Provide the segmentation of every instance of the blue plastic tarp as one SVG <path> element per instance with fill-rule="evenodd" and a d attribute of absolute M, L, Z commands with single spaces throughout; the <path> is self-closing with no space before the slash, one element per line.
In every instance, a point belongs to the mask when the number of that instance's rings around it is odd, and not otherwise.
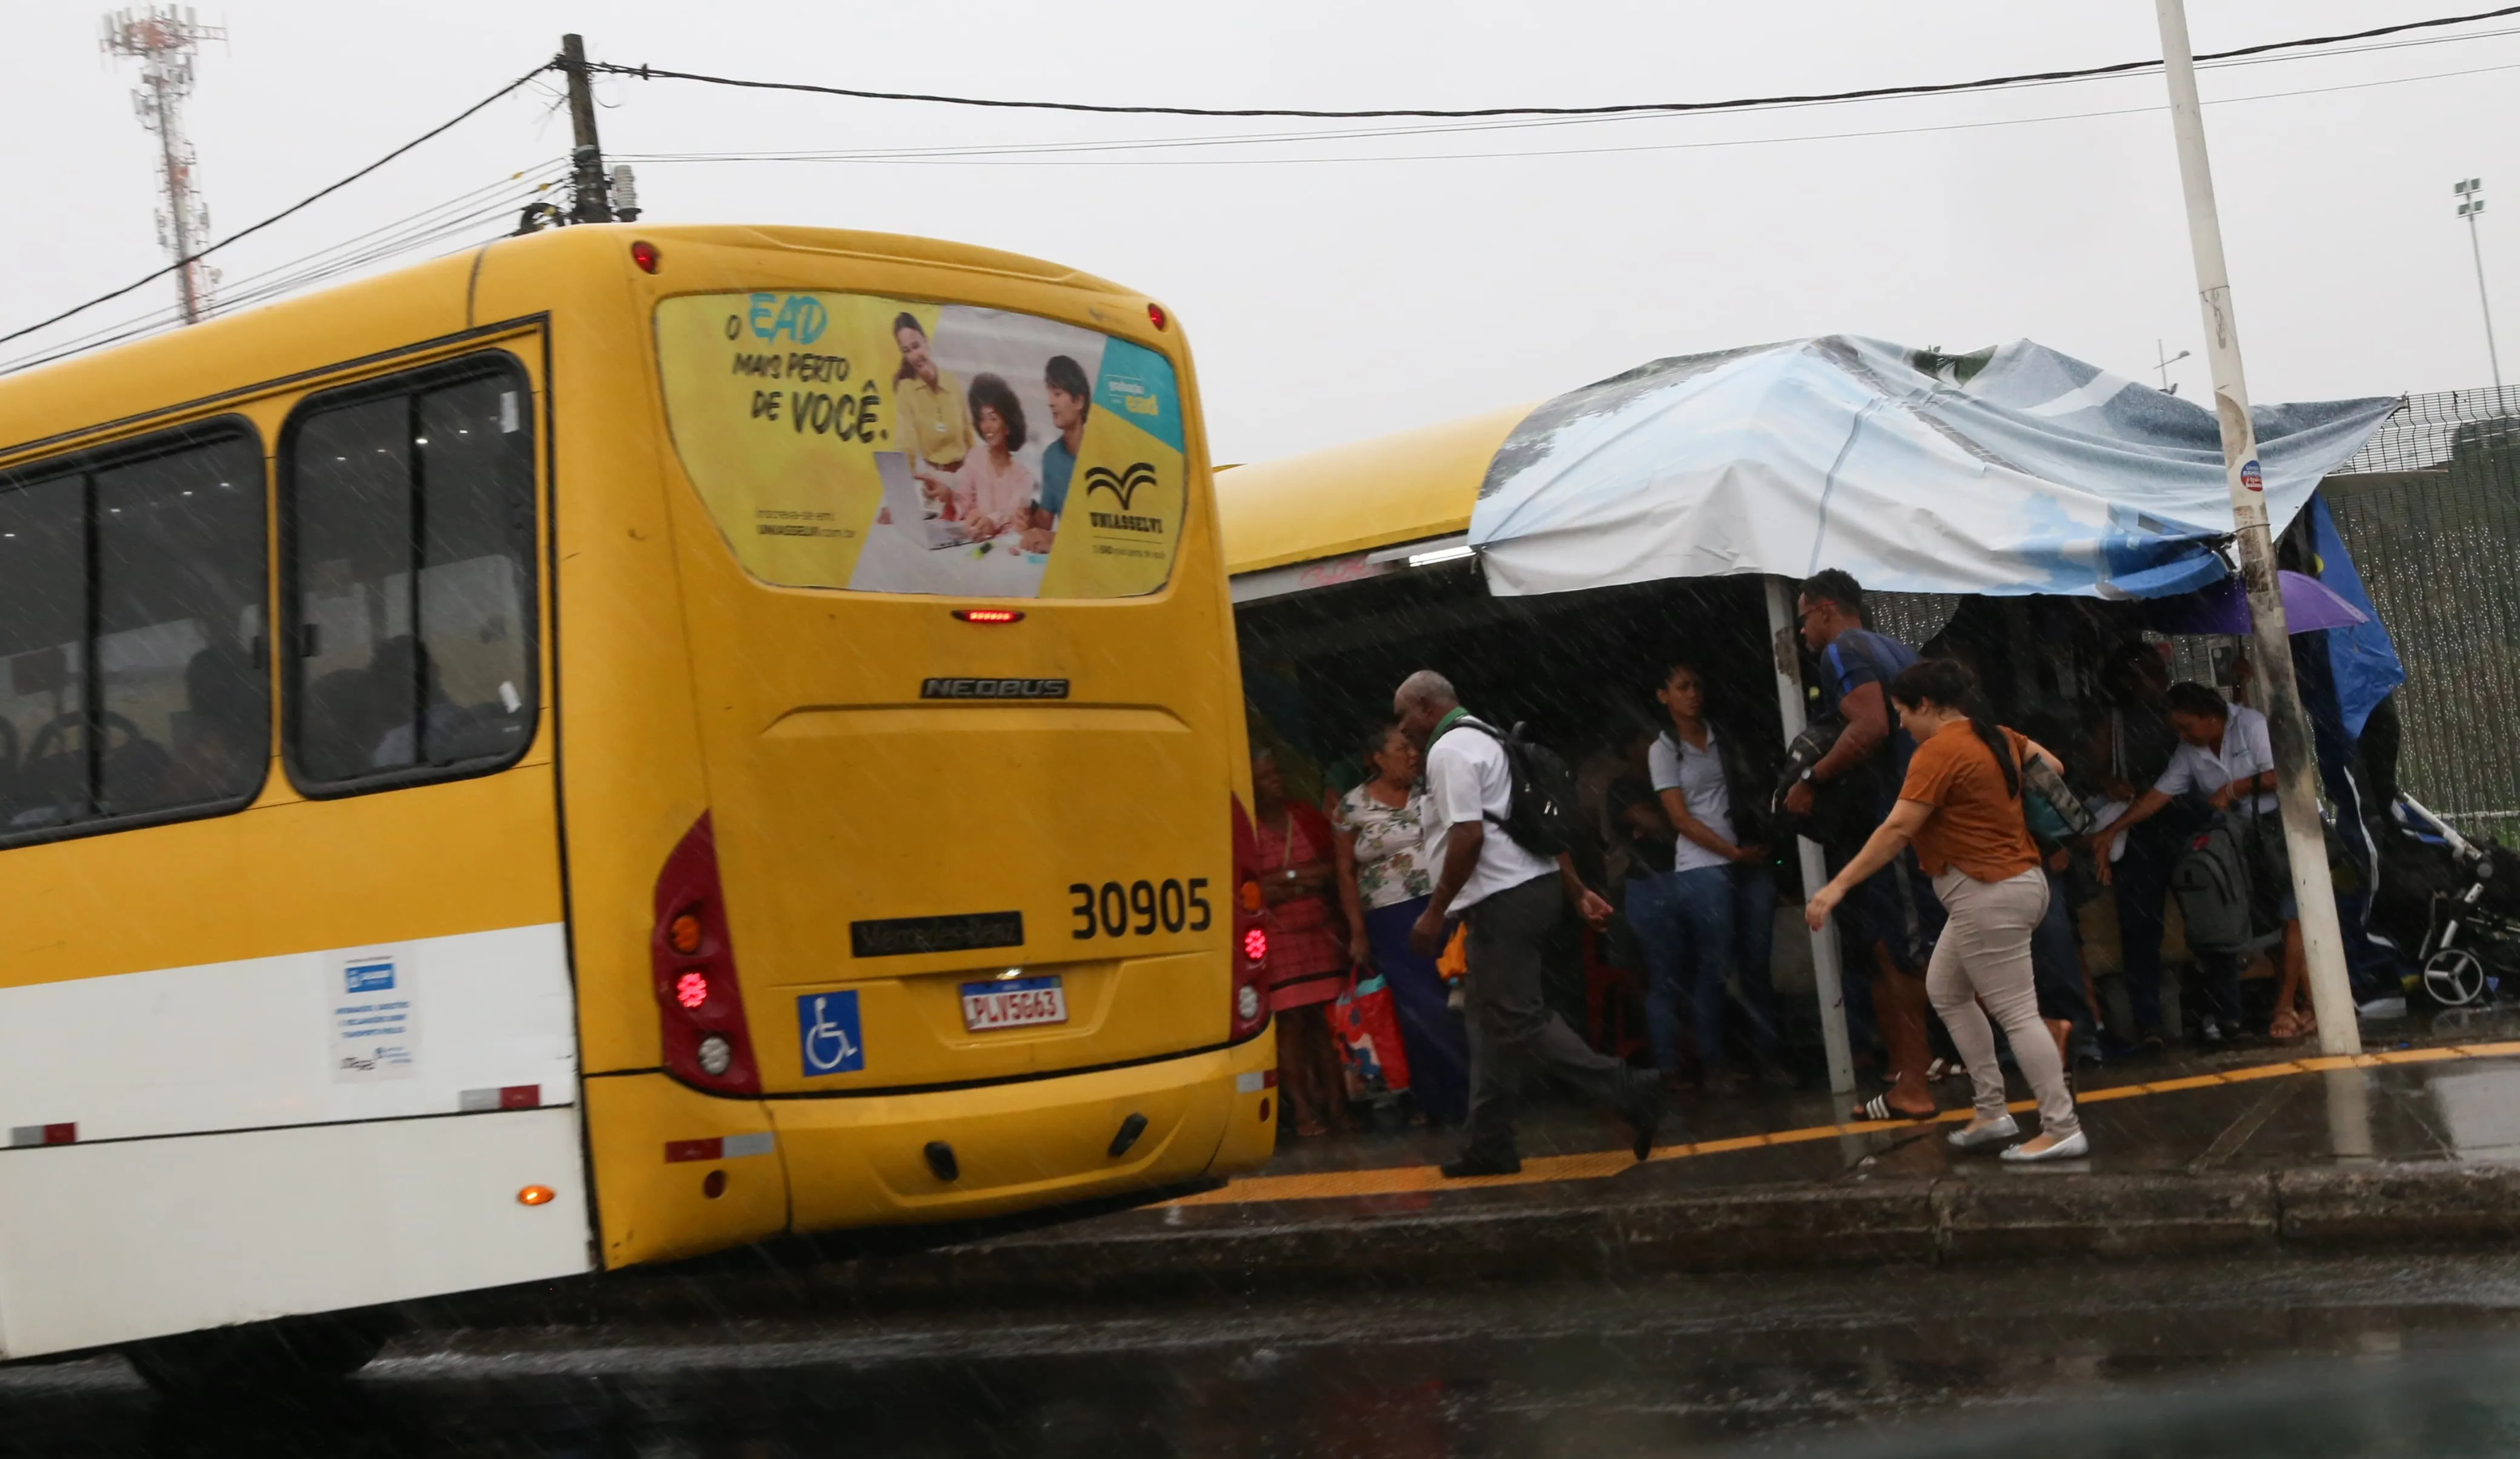
<path fill-rule="evenodd" d="M 2146 598 L 2195 590 L 2227 575 L 2216 549 L 2232 525 L 2217 421 L 2210 410 L 2025 340 L 1960 357 L 1843 335 L 1658 361 L 1556 398 L 1534 411 L 1495 453 L 1473 511 L 1467 540 L 1481 552 L 1490 591 L 1510 597 L 1681 577 L 1849 570 L 1869 590 Z M 2268 514 L 2279 532 L 2308 502 L 2321 478 L 2353 455 L 2397 404 L 2378 398 L 2254 408 Z"/>
<path fill-rule="evenodd" d="M 2321 583 L 2363 613 L 2364 623 L 2327 631 L 2325 642 L 2339 715 L 2349 741 L 2359 739 L 2373 708 L 2406 679 L 2403 664 L 2335 525 L 2325 500 L 2313 499 L 2311 528 L 2318 576 Z"/>

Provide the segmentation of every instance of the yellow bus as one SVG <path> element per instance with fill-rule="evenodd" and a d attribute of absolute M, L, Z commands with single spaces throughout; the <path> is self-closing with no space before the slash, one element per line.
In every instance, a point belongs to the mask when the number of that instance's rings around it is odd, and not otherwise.
<path fill-rule="evenodd" d="M 379 1304 L 682 1256 L 790 1232 L 986 1215 L 1248 1168 L 1273 1148 L 1275 1062 L 1247 846 L 1241 694 L 1200 419 L 1182 333 L 1159 304 L 1102 280 L 1018 255 L 893 236 L 784 228 L 583 226 L 545 232 L 0 380 L 0 1358 L 124 1345 L 153 1376 L 224 1371 L 282 1346 L 311 1364 L 353 1368 L 382 1341 L 351 1315 Z"/>

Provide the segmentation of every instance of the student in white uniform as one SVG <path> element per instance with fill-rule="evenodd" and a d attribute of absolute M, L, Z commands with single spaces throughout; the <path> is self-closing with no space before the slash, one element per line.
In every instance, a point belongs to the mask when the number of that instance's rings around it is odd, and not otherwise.
<path fill-rule="evenodd" d="M 1705 690 L 1695 666 L 1683 662 L 1669 666 L 1655 694 L 1669 720 L 1647 751 L 1650 783 L 1675 836 L 1671 870 L 1631 882 L 1627 914 L 1650 964 L 1646 1003 L 1649 1036 L 1668 1089 L 1679 1078 L 1680 1009 L 1685 998 L 1699 1058 L 1699 1085 L 1710 1093 L 1730 1092 L 1738 1081 L 1727 1059 L 1728 970 L 1737 971 L 1755 1055 L 1770 1071 L 1778 1068 L 1778 1040 L 1769 966 L 1776 891 L 1766 847 L 1740 843 L 1722 746 L 1703 712 Z"/>
<path fill-rule="evenodd" d="M 2123 816 L 2092 834 L 2095 846 L 2157 814 L 2178 798 L 2193 795 L 2207 799 L 2214 809 L 2260 821 L 2253 835 L 2280 840 L 2274 764 L 2266 717 L 2252 707 L 2228 704 L 2211 688 L 2191 681 L 2173 685 L 2167 695 L 2169 717 L 2181 740 L 2160 779 Z M 2285 872 L 2276 913 L 2283 923 L 2283 971 L 2270 1036 L 2295 1039 L 2316 1028 L 2302 998 L 2306 965 L 2296 905 L 2289 885 L 2288 868 L 2280 856 L 2263 856 L 2254 863 L 2269 873 Z M 2199 953 L 2212 1011 L 2201 1023 L 2205 1043 L 2225 1044 L 2242 1035 L 2238 981 L 2241 957 Z M 2107 875 L 2104 850 L 2094 862 Z"/>

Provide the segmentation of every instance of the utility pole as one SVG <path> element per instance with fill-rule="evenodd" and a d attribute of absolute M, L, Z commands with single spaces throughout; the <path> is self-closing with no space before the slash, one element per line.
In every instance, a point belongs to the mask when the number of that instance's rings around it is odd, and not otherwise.
<path fill-rule="evenodd" d="M 596 114 L 582 36 L 571 32 L 562 36 L 562 65 L 565 73 L 573 139 L 572 161 L 572 204 L 568 217 L 571 223 L 612 222 L 613 215 L 608 195 L 607 180 L 598 134 Z"/>
<path fill-rule="evenodd" d="M 1843 952 L 1834 916 L 1809 936 L 1830 1090 L 1837 1094 L 1852 1092 L 1856 1085 L 1843 989 Z M 1794 587 L 1789 579 L 1772 575 L 1765 579 L 1765 593 L 1777 692 L 1784 742 L 1788 747 L 1807 725 L 1807 710 L 1798 649 Z M 1796 845 L 1804 888 L 1817 889 L 1828 880 L 1822 848 L 1809 837 L 1798 837 Z"/>
<path fill-rule="evenodd" d="M 2155 0 L 2213 385 L 2243 584 L 2251 611 L 2258 681 L 2272 740 L 2282 824 L 2322 1051 L 2331 1056 L 2361 1053 L 2356 1005 L 2351 995 L 2317 797 L 2311 735 L 2296 681 L 2249 406 L 2193 68 L 2193 55 L 2182 0 Z"/>
<path fill-rule="evenodd" d="M 2476 220 L 2486 206 L 2481 192 L 2481 179 L 2471 178 L 2454 183 L 2453 193 L 2460 199 L 2455 214 L 2467 220 L 2480 296 L 2480 302 L 2497 398 L 2496 410 L 2500 411 L 2502 384 L 2499 373 L 2498 356 L 2493 333 Z"/>
<path fill-rule="evenodd" d="M 181 109 L 194 84 L 194 59 L 202 40 L 227 38 L 224 27 L 201 25 L 193 9 L 155 5 L 111 13 L 104 18 L 100 48 L 108 57 L 132 56 L 142 60 L 141 83 L 133 92 L 134 109 L 144 127 L 158 138 L 163 206 L 158 217 L 160 242 L 179 263 L 176 275 L 184 323 L 197 323 L 208 309 L 217 271 L 194 260 L 207 241 L 209 214 L 194 179 L 199 158 L 183 127 Z"/>

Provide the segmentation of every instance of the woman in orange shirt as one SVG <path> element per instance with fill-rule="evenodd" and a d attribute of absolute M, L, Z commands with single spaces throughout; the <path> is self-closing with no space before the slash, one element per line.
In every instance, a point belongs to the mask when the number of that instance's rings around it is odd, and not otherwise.
<path fill-rule="evenodd" d="M 2006 1106 L 2005 1089 L 1987 1014 L 2002 1025 L 2018 1064 L 2040 1102 L 2041 1133 L 2002 1152 L 2009 1163 L 2071 1159 L 2090 1152 L 2055 1045 L 2039 1016 L 2029 939 L 2046 911 L 2049 889 L 2022 812 L 2020 759 L 2034 754 L 2057 766 L 2056 756 L 2009 729 L 1998 728 L 1984 711 L 1973 675 L 1959 662 L 1928 659 L 1905 668 L 1890 684 L 1889 696 L 1916 747 L 1895 808 L 1854 860 L 1807 902 L 1807 921 L 1816 931 L 1852 886 L 1885 866 L 1910 843 L 1951 917 L 1927 964 L 1927 991 L 1968 1068 L 1973 1082 L 1974 1119 L 1948 1139 L 1964 1150 L 2008 1141 L 2020 1132 Z"/>

